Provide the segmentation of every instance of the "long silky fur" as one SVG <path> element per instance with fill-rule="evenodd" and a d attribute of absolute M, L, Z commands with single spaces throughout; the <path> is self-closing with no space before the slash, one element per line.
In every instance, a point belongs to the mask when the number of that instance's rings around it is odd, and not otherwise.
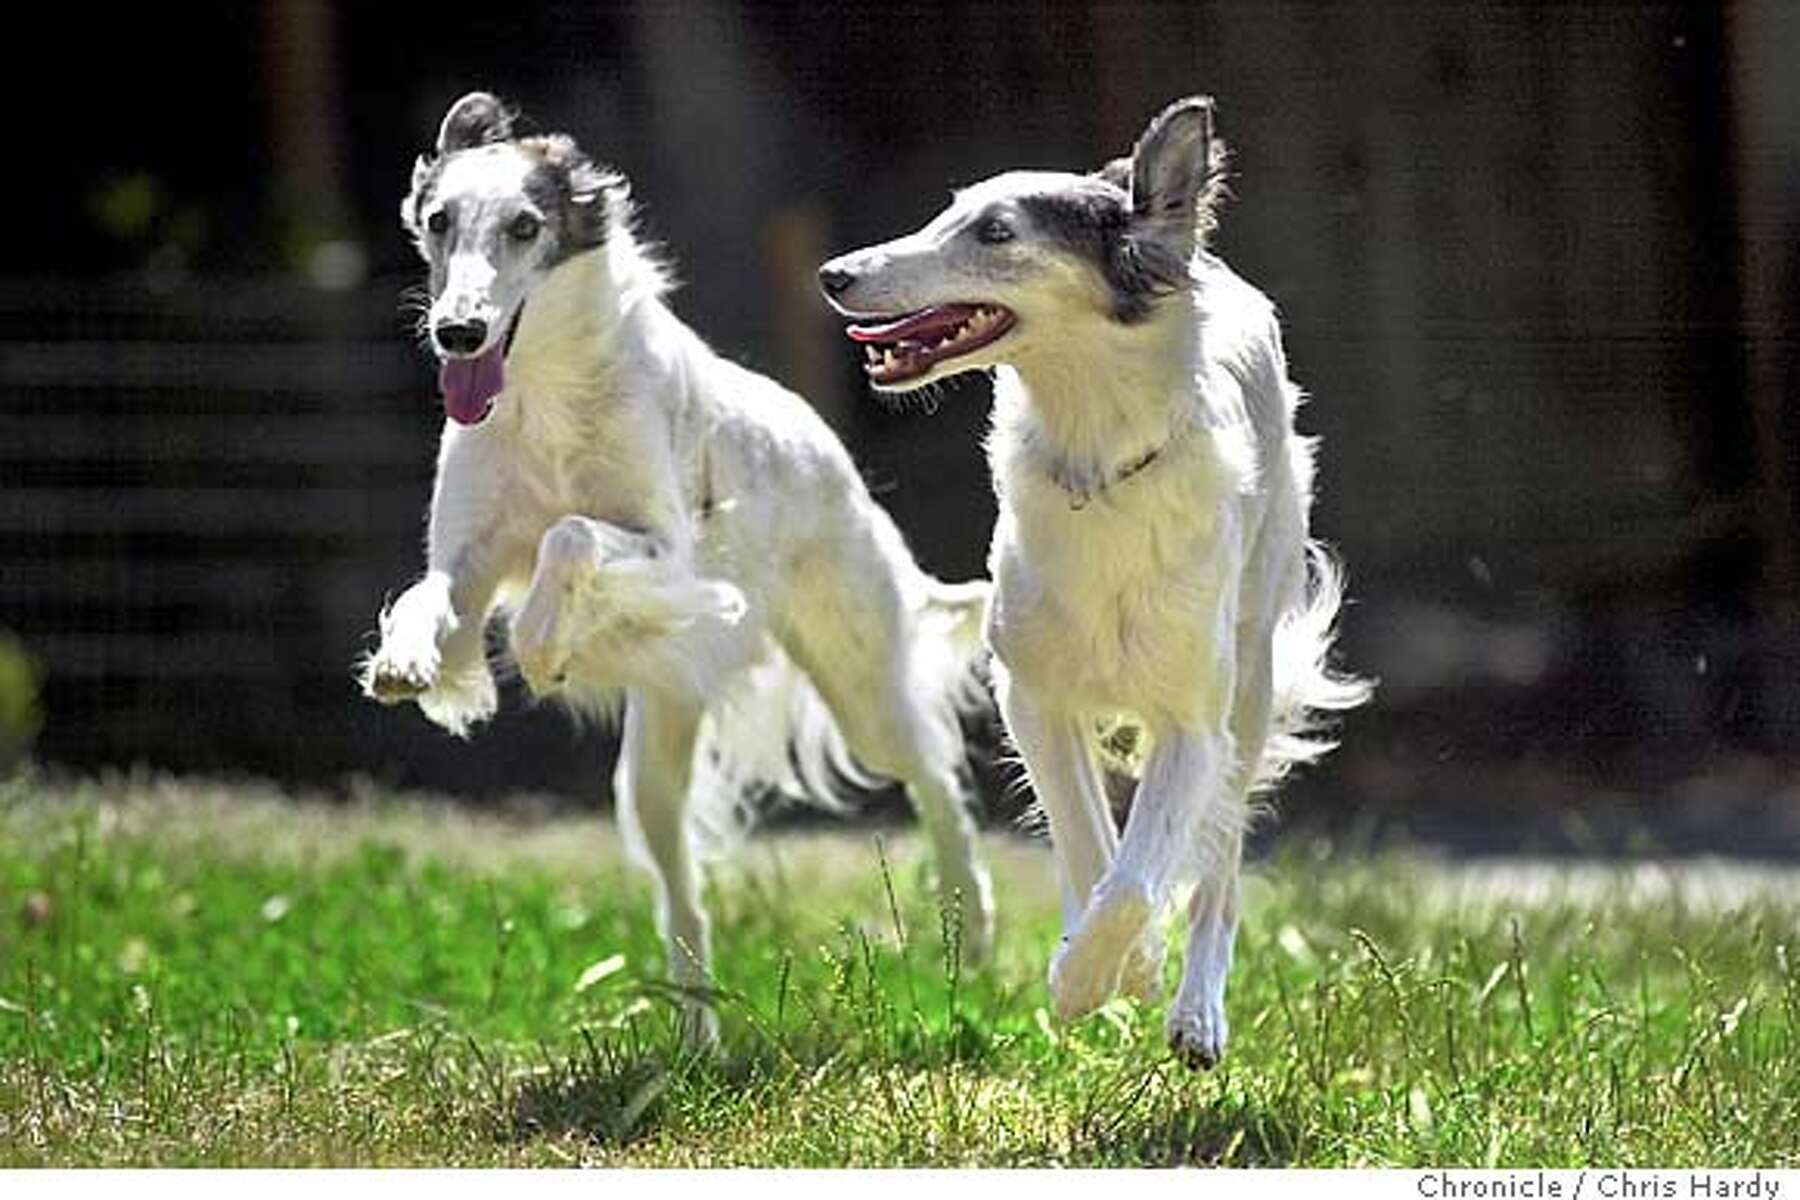
<path fill-rule="evenodd" d="M 479 312 L 488 332 L 509 327 L 503 386 L 478 424 L 444 423 L 423 577 L 382 612 L 382 644 L 364 666 L 365 690 L 382 700 L 415 699 L 430 719 L 459 736 L 493 714 L 497 700 L 483 632 L 490 619 L 505 622 L 507 651 L 530 689 L 588 720 L 623 723 L 626 743 L 614 789 L 628 846 L 658 882 L 658 910 L 678 980 L 704 977 L 707 923 L 689 859 L 728 851 L 771 793 L 841 811 L 849 788 L 889 777 L 902 783 L 927 821 L 945 878 L 979 910 L 978 940 L 989 934 L 989 890 L 958 775 L 965 762 L 957 712 L 979 701 L 971 682 L 986 584 L 942 584 L 920 569 L 835 435 L 804 399 L 718 355 L 667 306 L 670 270 L 641 239 L 626 183 L 557 134 L 512 141 L 505 107 L 478 93 L 453 105 L 436 157 L 422 157 L 401 214 L 432 269 L 426 324 Z M 519 211 L 537 213 L 536 241 L 506 240 Z"/>
<path fill-rule="evenodd" d="M 988 631 L 1003 708 L 1051 823 L 1065 889 L 1065 939 L 1050 970 L 1053 1008 L 1065 1018 L 1091 1011 L 1133 974 L 1141 996 L 1158 985 L 1156 920 L 1192 893 L 1190 947 L 1181 995 L 1169 1013 L 1170 1043 L 1191 1062 L 1215 1062 L 1225 1040 L 1224 982 L 1235 934 L 1242 835 L 1281 778 L 1330 749 L 1329 717 L 1366 700 L 1370 685 L 1335 671 L 1330 652 L 1343 594 L 1341 570 L 1309 533 L 1314 444 L 1294 429 L 1303 396 L 1289 378 L 1274 305 L 1205 247 L 1224 193 L 1224 146 L 1213 134 L 1211 99 L 1189 96 L 1152 118 L 1131 155 L 1090 174 L 1012 170 L 967 187 L 921 230 L 832 259 L 823 270 L 832 303 L 867 330 L 940 305 L 980 305 L 1009 315 L 1004 334 L 878 387 L 929 386 L 960 371 L 988 369 L 994 377 L 994 416 L 986 446 L 1000 511 L 988 560 L 996 585 Z M 1117 834 L 1089 758 L 1097 751 L 1103 764 L 1141 776 L 1123 834 Z"/>

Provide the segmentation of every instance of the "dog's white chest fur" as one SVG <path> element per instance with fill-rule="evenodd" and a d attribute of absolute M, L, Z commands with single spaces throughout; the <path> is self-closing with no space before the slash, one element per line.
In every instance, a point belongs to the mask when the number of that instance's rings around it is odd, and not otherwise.
<path fill-rule="evenodd" d="M 996 586 L 989 627 L 990 644 L 1007 669 L 1025 680 L 1053 681 L 1058 693 L 1075 709 L 1128 711 L 1154 725 L 1189 725 L 1196 719 L 1220 640 L 1232 634 L 1219 618 L 1241 529 L 1239 472 L 1219 451 L 1210 430 L 1184 429 L 1145 468 L 1084 498 L 1053 478 L 1001 424 L 994 446 L 1002 502 L 989 562 Z"/>

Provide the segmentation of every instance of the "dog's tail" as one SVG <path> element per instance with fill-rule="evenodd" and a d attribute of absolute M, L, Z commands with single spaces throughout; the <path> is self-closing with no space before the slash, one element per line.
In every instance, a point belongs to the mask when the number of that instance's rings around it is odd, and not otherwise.
<path fill-rule="evenodd" d="M 1374 682 L 1338 673 L 1329 662 L 1344 593 L 1342 569 L 1328 549 L 1318 542 L 1308 542 L 1306 553 L 1308 582 L 1306 603 L 1287 615 L 1277 627 L 1273 647 L 1273 729 L 1252 781 L 1252 791 L 1272 789 L 1294 766 L 1315 761 L 1335 747 L 1336 741 L 1321 735 L 1329 714 L 1357 707 L 1371 698 Z"/>

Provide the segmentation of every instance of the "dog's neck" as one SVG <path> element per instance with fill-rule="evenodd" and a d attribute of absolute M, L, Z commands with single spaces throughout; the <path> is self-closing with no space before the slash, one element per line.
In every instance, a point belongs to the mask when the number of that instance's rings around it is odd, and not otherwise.
<path fill-rule="evenodd" d="M 661 299 L 671 285 L 661 266 L 640 247 L 625 224 L 615 224 L 603 245 L 559 264 L 527 297 L 506 363 L 508 393 L 514 393 L 512 407 L 523 420 L 552 420 L 576 416 L 615 395 L 627 380 L 641 380 L 656 364 L 639 361 L 651 341 L 647 328 L 675 319 Z"/>
<path fill-rule="evenodd" d="M 1199 347 L 1193 301 L 1189 296 L 1170 297 L 1151 320 L 1137 326 L 1109 328 L 1099 339 L 1069 339 L 1063 343 L 1035 346 L 1012 366 L 998 368 L 995 383 L 997 449 L 1023 454 L 1028 468 L 1044 475 L 1070 495 L 1074 507 L 1144 471 L 1154 469 L 1159 458 L 1196 418 L 1195 387 Z"/>

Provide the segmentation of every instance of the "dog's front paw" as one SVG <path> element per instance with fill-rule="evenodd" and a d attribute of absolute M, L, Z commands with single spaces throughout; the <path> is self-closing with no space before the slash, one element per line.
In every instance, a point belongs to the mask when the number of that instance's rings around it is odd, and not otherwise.
<path fill-rule="evenodd" d="M 1061 944 L 1049 969 L 1049 985 L 1054 1013 L 1059 1021 L 1072 1022 L 1100 1007 L 1118 990 L 1125 962 L 1150 925 L 1154 909 L 1146 890 L 1130 884 L 1104 883 L 1097 888 L 1079 922 Z"/>
<path fill-rule="evenodd" d="M 465 738 L 473 726 L 492 717 L 497 710 L 498 696 L 492 675 L 484 661 L 479 661 L 463 671 L 442 670 L 435 686 L 418 697 L 419 706 L 426 718 L 453 735 Z"/>
<path fill-rule="evenodd" d="M 1210 999 L 1196 1004 L 1178 1002 L 1168 1015 L 1166 1029 L 1169 1048 L 1183 1064 L 1191 1069 L 1210 1069 L 1221 1061 L 1227 1040 L 1228 1028 L 1222 999 Z"/>
<path fill-rule="evenodd" d="M 434 643 L 410 647 L 394 642 L 385 641 L 366 666 L 362 678 L 362 687 L 365 695 L 381 703 L 390 705 L 416 699 L 436 686 L 439 668 L 439 653 Z"/>

